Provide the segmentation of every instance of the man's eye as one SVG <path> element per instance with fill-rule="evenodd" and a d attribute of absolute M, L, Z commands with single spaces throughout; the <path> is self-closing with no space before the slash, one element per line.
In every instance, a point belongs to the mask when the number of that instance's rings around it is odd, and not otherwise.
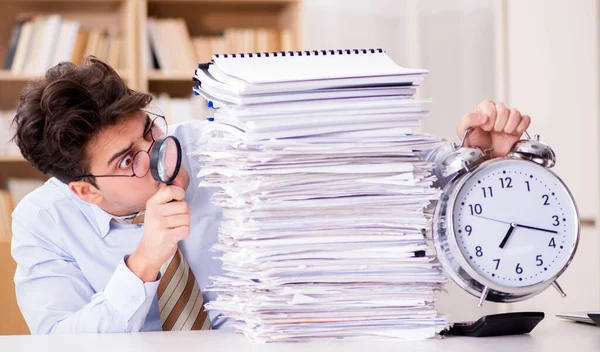
<path fill-rule="evenodd" d="M 133 161 L 133 156 L 130 154 L 129 154 L 124 158 L 123 158 L 119 165 L 119 168 L 123 169 L 130 168 Z"/>

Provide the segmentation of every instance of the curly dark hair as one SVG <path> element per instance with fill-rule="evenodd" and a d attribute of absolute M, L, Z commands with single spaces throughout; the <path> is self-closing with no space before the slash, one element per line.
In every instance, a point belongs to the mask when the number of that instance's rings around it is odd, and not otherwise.
<path fill-rule="evenodd" d="M 98 133 L 108 127 L 118 124 L 124 116 L 144 108 L 152 101 L 152 95 L 129 89 L 122 79 L 111 67 L 94 57 L 88 57 L 83 65 L 79 66 L 68 62 L 62 62 L 48 70 L 44 78 L 30 83 L 25 87 L 20 96 L 20 102 L 13 121 L 15 132 L 13 138 L 25 159 L 41 172 L 52 176 L 67 184 L 77 179 L 79 175 L 88 174 L 90 161 L 86 152 L 88 144 Z M 95 179 L 86 180 L 96 186 Z"/>

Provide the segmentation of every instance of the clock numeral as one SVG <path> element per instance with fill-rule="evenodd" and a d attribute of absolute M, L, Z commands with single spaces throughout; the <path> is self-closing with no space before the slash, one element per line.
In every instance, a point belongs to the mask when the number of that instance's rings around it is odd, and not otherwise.
<path fill-rule="evenodd" d="M 501 185 L 503 189 L 506 188 L 512 188 L 512 178 L 510 177 L 506 177 L 502 178 L 502 177 L 498 179 L 501 181 Z"/>
<path fill-rule="evenodd" d="M 542 266 L 543 264 L 543 260 L 541 259 L 542 255 L 537 255 L 536 258 L 536 265 L 538 266 Z"/>
<path fill-rule="evenodd" d="M 489 192 L 489 196 L 490 198 L 493 197 L 493 191 L 491 186 L 487 187 L 483 187 L 481 188 L 483 192 L 484 198 L 487 198 Z"/>
<path fill-rule="evenodd" d="M 560 224 L 559 217 L 555 215 L 551 217 L 555 220 L 554 221 L 553 226 L 559 226 Z"/>
<path fill-rule="evenodd" d="M 481 204 L 477 204 L 473 205 L 470 204 L 469 206 L 471 213 L 471 215 L 477 214 L 481 214 L 482 212 L 482 208 Z"/>
<path fill-rule="evenodd" d="M 553 238 L 552 237 L 548 246 L 551 247 L 556 248 L 555 239 Z"/>
<path fill-rule="evenodd" d="M 541 197 L 544 199 L 544 204 L 542 205 L 546 206 L 550 205 L 549 200 L 549 196 L 545 194 Z"/>
<path fill-rule="evenodd" d="M 476 249 L 476 256 L 479 257 L 483 256 L 483 254 L 482 247 L 480 246 L 478 246 L 474 249 Z"/>
<path fill-rule="evenodd" d="M 528 192 L 530 192 L 531 191 L 530 186 L 530 185 L 529 181 L 525 181 L 525 182 L 527 185 Z"/>
<path fill-rule="evenodd" d="M 523 269 L 524 268 L 520 267 L 520 263 L 518 263 L 516 267 L 516 272 L 517 274 L 521 274 L 523 273 Z"/>
<path fill-rule="evenodd" d="M 496 265 L 495 270 L 498 270 L 500 262 L 500 259 L 494 259 L 492 260 L 496 262 Z"/>
<path fill-rule="evenodd" d="M 468 232 L 468 236 L 470 236 L 472 231 L 472 226 L 470 225 L 466 225 L 465 227 L 465 231 Z"/>

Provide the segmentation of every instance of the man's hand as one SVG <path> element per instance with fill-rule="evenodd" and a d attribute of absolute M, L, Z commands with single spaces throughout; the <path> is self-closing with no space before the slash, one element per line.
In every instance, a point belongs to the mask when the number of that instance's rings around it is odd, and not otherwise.
<path fill-rule="evenodd" d="M 145 282 L 156 280 L 161 266 L 166 262 L 177 252 L 178 242 L 188 237 L 190 230 L 190 212 L 188 204 L 184 201 L 185 192 L 182 188 L 175 186 L 167 186 L 162 188 L 151 198 L 147 201 L 146 206 L 144 225 L 144 234 L 138 248 L 127 260 L 127 264 L 131 271 Z"/>
<path fill-rule="evenodd" d="M 455 128 L 460 139 L 466 130 L 471 127 L 475 127 L 466 140 L 466 146 L 477 146 L 483 149 L 493 148 L 492 157 L 498 157 L 505 156 L 510 150 L 514 143 L 520 139 L 522 134 L 526 131 L 530 124 L 531 118 L 527 115 L 523 115 L 517 110 L 513 108 L 509 109 L 501 102 L 496 103 L 490 100 L 485 100 L 477 106 L 475 112 L 466 114 Z"/>

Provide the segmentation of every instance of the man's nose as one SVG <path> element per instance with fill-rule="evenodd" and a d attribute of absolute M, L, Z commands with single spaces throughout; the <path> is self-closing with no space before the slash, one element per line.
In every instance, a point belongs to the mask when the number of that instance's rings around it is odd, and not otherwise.
<path fill-rule="evenodd" d="M 179 174 L 174 181 L 173 180 L 172 185 L 183 188 L 183 181 Z"/>

